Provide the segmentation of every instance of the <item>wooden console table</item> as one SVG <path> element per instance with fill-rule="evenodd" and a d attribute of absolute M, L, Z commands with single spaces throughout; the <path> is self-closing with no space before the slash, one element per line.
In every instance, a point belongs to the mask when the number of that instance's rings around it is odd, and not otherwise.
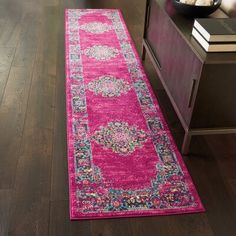
<path fill-rule="evenodd" d="M 193 135 L 219 134 L 236 133 L 236 53 L 206 53 L 196 41 L 192 38 L 191 34 L 193 23 L 193 19 L 186 18 L 176 12 L 170 0 L 147 0 L 143 44 L 143 52 L 142 57 L 143 61 L 147 52 L 152 62 L 166 92 L 185 131 L 184 141 L 181 150 L 183 154 L 187 154 L 189 150 L 190 140 Z"/>

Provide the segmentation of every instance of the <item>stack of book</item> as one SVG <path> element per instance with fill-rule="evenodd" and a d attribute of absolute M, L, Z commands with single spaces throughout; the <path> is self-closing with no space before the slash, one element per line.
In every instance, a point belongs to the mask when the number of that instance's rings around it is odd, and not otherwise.
<path fill-rule="evenodd" d="M 208 52 L 235 52 L 236 50 L 236 19 L 234 18 L 199 18 L 200 19 L 195 19 L 192 31 L 192 34 L 198 43 Z"/>

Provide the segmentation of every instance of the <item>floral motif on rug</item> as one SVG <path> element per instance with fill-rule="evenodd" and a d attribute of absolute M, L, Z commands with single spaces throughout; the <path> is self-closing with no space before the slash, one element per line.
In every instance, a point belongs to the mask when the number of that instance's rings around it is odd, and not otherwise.
<path fill-rule="evenodd" d="M 143 68 L 122 16 L 120 10 L 88 9 L 67 9 L 65 14 L 66 26 L 66 79 L 67 113 L 68 170 L 69 175 L 70 215 L 71 219 L 87 219 L 146 216 L 163 215 L 202 212 L 204 209 L 194 185 L 170 132 Z"/>
<path fill-rule="evenodd" d="M 111 30 L 113 28 L 109 25 L 104 23 L 98 22 L 89 22 L 91 23 L 87 23 L 80 26 L 80 29 L 85 30 L 87 32 L 89 32 L 95 34 L 102 34 Z"/>
<path fill-rule="evenodd" d="M 147 140 L 147 135 L 143 130 L 139 130 L 139 129 L 133 126 L 129 126 L 129 124 L 125 122 L 119 121 L 108 122 L 107 126 L 103 127 L 102 125 L 98 131 L 97 130 L 93 136 L 93 138 L 97 143 L 102 145 L 106 148 L 111 148 L 113 152 L 118 153 L 122 155 L 126 155 L 130 154 L 135 151 L 136 147 L 137 147 L 141 148 L 143 143 Z"/>
<path fill-rule="evenodd" d="M 119 54 L 119 52 L 116 48 L 105 46 L 107 45 L 94 45 L 94 46 L 86 48 L 84 51 L 84 54 L 89 57 L 100 61 L 104 61 L 109 60 L 115 57 Z"/>
<path fill-rule="evenodd" d="M 106 75 L 104 76 L 102 76 L 95 80 L 90 82 L 88 85 L 88 89 L 96 94 L 100 94 L 104 97 L 117 97 L 121 95 L 122 93 L 126 94 L 131 88 L 131 87 L 128 82 L 123 80 L 124 79 L 118 79 L 112 76 Z"/>

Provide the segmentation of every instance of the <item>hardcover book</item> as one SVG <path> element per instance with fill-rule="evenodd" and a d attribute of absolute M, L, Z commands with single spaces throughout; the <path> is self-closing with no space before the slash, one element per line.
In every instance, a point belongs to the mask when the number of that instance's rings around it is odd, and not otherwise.
<path fill-rule="evenodd" d="M 205 50 L 205 51 L 210 52 L 235 52 L 236 50 L 236 41 L 235 43 L 229 42 L 210 42 L 206 41 L 204 37 L 196 30 L 198 29 L 193 28 L 192 33 L 192 34 L 196 40 Z"/>
<path fill-rule="evenodd" d="M 199 19 L 195 19 L 194 24 L 193 26 L 198 30 L 205 39 L 206 41 L 211 42 L 236 42 L 236 18 L 197 18 Z"/>

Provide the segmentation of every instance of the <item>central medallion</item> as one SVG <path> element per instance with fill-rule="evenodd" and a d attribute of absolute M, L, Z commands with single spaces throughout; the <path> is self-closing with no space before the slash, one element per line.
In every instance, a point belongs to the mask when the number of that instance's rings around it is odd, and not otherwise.
<path fill-rule="evenodd" d="M 96 94 L 100 94 L 104 97 L 117 97 L 121 95 L 122 93 L 126 94 L 131 88 L 131 87 L 128 82 L 124 81 L 123 79 L 119 79 L 115 77 L 107 75 L 104 75 L 93 81 L 88 84 L 88 89 Z"/>
<path fill-rule="evenodd" d="M 134 152 L 137 147 L 142 149 L 143 144 L 147 139 L 147 135 L 144 130 L 139 129 L 135 126 L 131 126 L 127 123 L 122 121 L 114 121 L 108 123 L 107 126 L 103 127 L 103 126 L 98 130 L 94 133 L 93 138 L 97 143 L 102 145 L 106 148 L 110 148 L 113 152 L 118 153 L 122 155 L 128 155 Z"/>
<path fill-rule="evenodd" d="M 86 48 L 84 51 L 84 54 L 90 58 L 93 58 L 100 61 L 104 61 L 109 60 L 115 57 L 119 54 L 119 50 L 113 47 L 111 47 L 104 45 L 94 45 L 94 46 Z"/>
<path fill-rule="evenodd" d="M 97 22 L 89 22 L 91 23 L 87 23 L 80 26 L 80 30 L 81 29 L 87 32 L 95 34 L 102 34 L 102 33 L 110 31 L 112 28 L 112 26 L 105 23 Z"/>

